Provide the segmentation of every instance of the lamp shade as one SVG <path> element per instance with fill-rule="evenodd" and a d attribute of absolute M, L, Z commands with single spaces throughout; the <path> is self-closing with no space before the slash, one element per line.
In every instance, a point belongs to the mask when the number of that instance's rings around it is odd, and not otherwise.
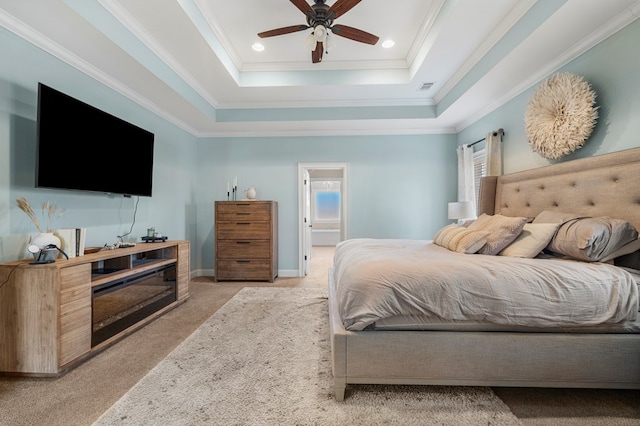
<path fill-rule="evenodd" d="M 328 52 L 329 52 L 330 49 L 332 49 L 335 43 L 334 42 L 334 37 L 329 34 L 331 33 L 327 32 L 325 46 L 325 51 Z"/>
<path fill-rule="evenodd" d="M 473 203 L 468 201 L 463 201 L 459 202 L 454 202 L 448 203 L 448 219 L 464 219 L 471 218 L 475 217 L 475 213 Z"/>
<path fill-rule="evenodd" d="M 316 49 L 316 44 L 317 42 L 313 32 L 309 34 L 305 40 L 305 45 L 308 49 L 312 51 Z"/>

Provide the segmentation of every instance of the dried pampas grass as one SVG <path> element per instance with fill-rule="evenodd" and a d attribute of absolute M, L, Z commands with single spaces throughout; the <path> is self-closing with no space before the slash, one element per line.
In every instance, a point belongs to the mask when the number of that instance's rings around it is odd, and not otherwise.
<path fill-rule="evenodd" d="M 37 215 L 28 200 L 23 197 L 16 199 L 17 205 L 31 220 L 39 232 L 52 232 L 51 225 L 54 219 L 63 215 L 66 209 L 58 209 L 57 204 L 46 201 L 43 204 L 41 210 L 42 217 L 46 222 L 46 227 L 43 227 L 38 219 Z"/>
<path fill-rule="evenodd" d="M 582 146 L 591 134 L 598 118 L 598 108 L 595 104 L 596 95 L 589 83 L 580 76 L 570 73 L 558 73 L 545 80 L 536 90 L 528 103 L 525 114 L 525 128 L 529 143 L 533 150 L 543 157 L 549 159 L 557 159 L 571 153 Z"/>

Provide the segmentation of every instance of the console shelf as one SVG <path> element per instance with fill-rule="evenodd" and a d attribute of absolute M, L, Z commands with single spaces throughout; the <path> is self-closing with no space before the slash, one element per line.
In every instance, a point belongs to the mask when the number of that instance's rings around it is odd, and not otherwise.
<path fill-rule="evenodd" d="M 114 343 L 185 301 L 189 295 L 188 291 L 190 268 L 188 241 L 167 241 L 163 242 L 139 244 L 133 247 L 101 251 L 69 259 L 57 260 L 51 264 L 30 265 L 31 260 L 27 260 L 0 264 L 0 374 L 30 376 L 56 376 L 75 366 L 90 356 Z M 132 285 L 128 293 L 151 292 L 167 283 L 175 294 L 161 302 L 155 302 L 154 310 L 143 317 L 134 315 L 117 326 L 113 335 L 92 336 L 96 314 L 93 295 L 100 288 L 121 284 L 126 288 L 129 282 L 141 284 L 135 292 Z M 122 291 L 121 299 L 126 298 L 127 292 Z"/>
<path fill-rule="evenodd" d="M 160 267 L 176 263 L 176 259 L 155 259 L 153 260 L 149 260 L 144 263 L 134 263 L 131 268 L 111 268 L 111 273 L 95 273 L 94 271 L 102 269 L 98 268 L 92 269 L 91 282 L 91 286 L 93 287 L 104 284 L 104 283 L 116 280 L 130 276 L 133 272 L 137 273 L 159 269 Z M 105 270 L 110 268 L 101 268 Z"/>

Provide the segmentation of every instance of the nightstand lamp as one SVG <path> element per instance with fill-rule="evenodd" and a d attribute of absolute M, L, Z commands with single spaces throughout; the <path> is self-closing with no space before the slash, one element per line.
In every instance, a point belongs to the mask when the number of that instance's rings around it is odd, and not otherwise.
<path fill-rule="evenodd" d="M 463 201 L 461 202 L 454 202 L 448 203 L 448 219 L 453 219 L 457 220 L 458 225 L 461 225 L 465 219 L 475 218 L 475 213 L 473 203 L 468 201 Z"/>

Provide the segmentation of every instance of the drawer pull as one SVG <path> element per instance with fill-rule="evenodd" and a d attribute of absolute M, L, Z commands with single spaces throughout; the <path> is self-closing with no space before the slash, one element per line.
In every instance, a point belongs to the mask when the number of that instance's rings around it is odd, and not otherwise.
<path fill-rule="evenodd" d="M 251 263 L 251 261 L 249 260 L 237 260 L 236 263 Z"/>
<path fill-rule="evenodd" d="M 236 244 L 243 244 L 247 245 L 252 243 L 249 241 L 236 241 Z"/>
<path fill-rule="evenodd" d="M 237 222 L 236 225 L 251 225 L 251 222 Z"/>
<path fill-rule="evenodd" d="M 252 214 L 249 212 L 237 212 L 236 215 L 244 215 L 246 216 Z"/>

